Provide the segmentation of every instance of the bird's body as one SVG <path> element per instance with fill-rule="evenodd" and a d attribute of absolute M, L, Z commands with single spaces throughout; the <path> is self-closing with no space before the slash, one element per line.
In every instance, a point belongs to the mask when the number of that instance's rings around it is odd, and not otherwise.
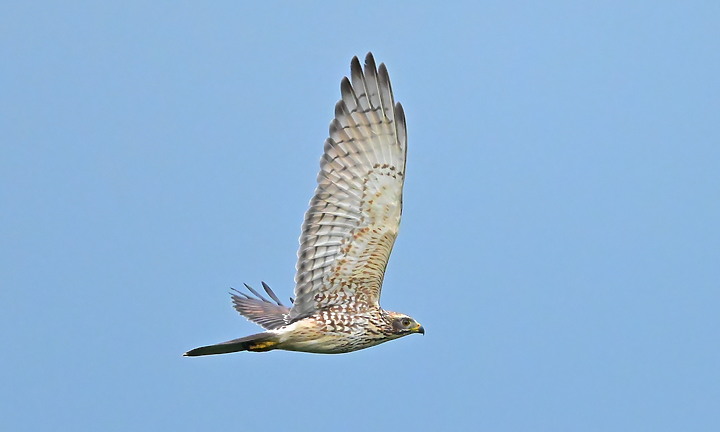
<path fill-rule="evenodd" d="M 424 333 L 423 327 L 407 315 L 383 310 L 378 304 L 385 270 L 398 230 L 402 209 L 402 189 L 404 181 L 407 137 L 403 109 L 394 100 L 387 71 L 382 63 L 377 69 L 371 53 L 366 56 L 364 72 L 356 57 L 351 63 L 351 79 L 344 78 L 341 84 L 342 99 L 335 106 L 335 118 L 330 126 L 330 137 L 326 140 L 317 187 L 303 224 L 298 259 L 294 302 L 291 308 L 285 307 L 270 288 L 263 283 L 264 290 L 275 302 L 269 300 L 247 285 L 253 296 L 237 291 L 233 296 L 234 307 L 245 317 L 268 330 L 262 333 L 189 351 L 184 355 L 193 356 L 243 351 L 267 351 L 275 349 L 330 354 L 349 352 L 369 347 L 413 333 Z"/>
<path fill-rule="evenodd" d="M 368 308 L 363 313 L 356 310 L 350 312 L 342 306 L 333 306 L 309 317 L 304 318 L 278 330 L 270 330 L 277 335 L 278 343 L 274 348 L 288 350 L 327 354 L 345 353 L 370 347 L 400 336 L 395 336 L 391 325 L 378 325 L 378 323 L 384 323 L 388 320 L 382 315 L 387 313 L 379 308 Z"/>

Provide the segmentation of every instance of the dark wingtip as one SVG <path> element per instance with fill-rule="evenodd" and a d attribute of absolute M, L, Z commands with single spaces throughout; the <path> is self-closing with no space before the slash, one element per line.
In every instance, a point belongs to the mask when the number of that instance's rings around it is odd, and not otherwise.
<path fill-rule="evenodd" d="M 375 57 L 373 57 L 372 53 L 370 52 L 369 51 L 365 57 L 365 73 L 378 71 L 377 70 L 377 66 L 375 64 Z"/>
<path fill-rule="evenodd" d="M 381 80 L 386 83 L 391 88 L 390 82 L 389 75 L 387 68 L 384 63 L 381 63 L 378 68 L 378 74 Z"/>
<path fill-rule="evenodd" d="M 250 286 L 248 284 L 244 283 L 245 287 L 253 294 L 259 299 L 267 303 L 271 303 L 270 301 L 263 296 L 257 291 Z"/>
<path fill-rule="evenodd" d="M 345 96 L 346 95 L 354 95 L 352 88 L 351 80 L 347 77 L 343 77 L 341 81 L 340 86 L 341 95 Z"/>
<path fill-rule="evenodd" d="M 351 60 L 351 69 L 361 70 L 361 67 L 360 62 L 357 56 L 353 56 L 353 57 Z"/>
<path fill-rule="evenodd" d="M 264 281 L 260 281 L 264 289 L 269 296 L 280 306 L 284 306 L 280 300 L 271 288 Z"/>

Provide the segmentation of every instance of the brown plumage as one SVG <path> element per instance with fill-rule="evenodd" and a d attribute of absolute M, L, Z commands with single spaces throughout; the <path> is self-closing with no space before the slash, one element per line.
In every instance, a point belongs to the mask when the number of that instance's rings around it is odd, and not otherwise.
<path fill-rule="evenodd" d="M 336 104 L 334 120 L 330 123 L 330 136 L 325 143 L 317 187 L 302 227 L 295 283 L 295 298 L 290 308 L 283 305 L 273 291 L 263 281 L 263 288 L 272 301 L 246 284 L 251 295 L 236 290 L 232 295 L 234 306 L 239 313 L 267 330 L 262 333 L 188 351 L 186 357 L 242 351 L 266 351 L 277 349 L 318 353 L 344 353 L 369 347 L 413 333 L 424 333 L 423 327 L 408 315 L 383 310 L 378 304 L 385 270 L 398 232 L 402 209 L 402 191 L 405 174 L 407 134 L 404 114 L 401 104 L 395 104 L 387 70 L 383 63 L 377 69 L 372 53 L 367 53 L 364 71 L 357 58 L 352 58 L 350 79 L 344 78 L 341 83 L 341 100 Z"/>

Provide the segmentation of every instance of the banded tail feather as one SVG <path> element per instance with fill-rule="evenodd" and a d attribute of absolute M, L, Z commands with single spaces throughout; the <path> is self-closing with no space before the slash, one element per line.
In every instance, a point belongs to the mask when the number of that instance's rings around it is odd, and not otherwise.
<path fill-rule="evenodd" d="M 260 333 L 213 345 L 196 348 L 184 353 L 184 356 L 200 356 L 231 353 L 242 351 L 249 351 L 260 352 L 272 350 L 278 344 L 277 335 L 266 333 Z"/>

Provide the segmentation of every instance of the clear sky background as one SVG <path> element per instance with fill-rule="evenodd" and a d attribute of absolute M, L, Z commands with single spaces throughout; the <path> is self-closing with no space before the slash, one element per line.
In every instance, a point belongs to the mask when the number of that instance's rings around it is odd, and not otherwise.
<path fill-rule="evenodd" d="M 422 5 L 418 2 L 266 2 L 255 8 L 235 2 L 130 2 L 5 2 L 0 8 L 0 382 L 0 422 L 7 431 L 391 430 L 584 431 L 720 431 L 720 2 L 481 2 Z M 370 51 L 388 66 L 397 99 L 404 104 L 408 122 L 409 150 L 403 225 L 385 279 L 382 306 L 414 315 L 428 332 L 355 353 L 332 356 L 280 352 L 183 359 L 184 350 L 257 332 L 231 308 L 228 288 L 267 281 L 284 298 L 291 296 L 300 224 L 313 190 L 324 139 L 350 58 Z"/>

